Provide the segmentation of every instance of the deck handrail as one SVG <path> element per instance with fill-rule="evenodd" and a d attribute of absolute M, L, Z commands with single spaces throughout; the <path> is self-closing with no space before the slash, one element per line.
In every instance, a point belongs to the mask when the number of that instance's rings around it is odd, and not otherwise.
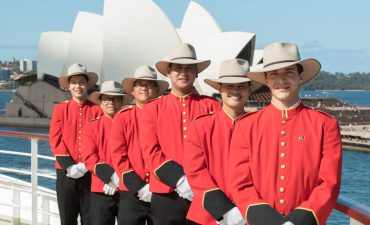
<path fill-rule="evenodd" d="M 32 176 L 36 176 L 36 185 L 32 183 L 32 189 L 37 188 L 37 176 L 41 176 L 37 172 L 37 166 L 38 168 L 37 162 L 37 158 L 45 158 L 51 160 L 54 158 L 47 156 L 41 156 L 37 154 L 37 141 L 40 140 L 49 141 L 49 136 L 45 134 L 40 134 L 23 132 L 9 131 L 4 131 L 0 130 L 0 136 L 14 137 L 19 138 L 25 138 L 31 140 L 31 154 L 27 153 L 12 153 L 15 155 L 22 155 L 31 156 L 31 166 L 31 171 L 36 171 L 34 174 L 32 173 L 21 171 L 24 173 L 31 174 L 31 181 L 35 180 L 35 178 L 32 179 Z M 362 224 L 370 224 L 370 207 L 366 205 L 357 202 L 349 198 L 340 195 L 335 206 L 336 210 L 348 216 L 352 219 L 354 219 Z M 8 153 L 11 151 L 1 150 L 0 149 L 0 153 Z M 37 212 L 36 209 L 32 209 L 33 211 Z M 34 165 L 36 168 L 32 168 Z M 17 172 L 16 170 L 12 172 Z M 36 159 L 32 159 L 34 157 Z M 0 167 L 0 171 L 2 170 Z M 37 215 L 36 220 L 37 222 Z"/>

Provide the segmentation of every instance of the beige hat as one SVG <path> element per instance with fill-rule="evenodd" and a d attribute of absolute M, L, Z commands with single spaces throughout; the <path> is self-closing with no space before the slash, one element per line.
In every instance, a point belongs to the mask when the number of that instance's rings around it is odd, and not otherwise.
<path fill-rule="evenodd" d="M 302 84 L 314 78 L 319 72 L 321 68 L 321 64 L 315 59 L 309 59 L 301 60 L 298 48 L 295 44 L 284 42 L 274 42 L 264 47 L 263 58 L 263 68 L 252 72 L 248 72 L 247 75 L 250 79 L 257 81 L 263 84 L 266 84 L 265 72 L 271 71 L 288 67 L 293 65 L 298 64 L 302 65 L 304 74 Z"/>
<path fill-rule="evenodd" d="M 61 75 L 58 80 L 59 81 L 59 85 L 65 89 L 69 89 L 69 78 L 72 76 L 82 75 L 86 75 L 88 78 L 88 89 L 91 89 L 96 84 L 98 79 L 98 75 L 96 73 L 92 72 L 87 72 L 86 67 L 80 64 L 72 64 L 68 69 L 67 74 L 65 75 Z"/>
<path fill-rule="evenodd" d="M 167 81 L 157 79 L 157 73 L 152 67 L 145 65 L 139 67 L 135 70 L 133 78 L 127 78 L 123 79 L 122 83 L 123 89 L 124 89 L 126 94 L 132 96 L 132 91 L 134 86 L 134 82 L 137 80 L 143 80 L 154 81 L 157 83 L 158 87 L 158 95 L 160 95 L 166 90 L 167 90 L 169 85 Z"/>
<path fill-rule="evenodd" d="M 169 66 L 169 64 L 196 64 L 197 68 L 197 72 L 199 73 L 206 69 L 210 64 L 210 60 L 197 60 L 196 53 L 194 48 L 191 44 L 183 43 L 175 48 L 170 50 L 168 58 L 160 61 L 155 64 L 156 67 L 159 72 L 164 75 L 167 76 L 168 72 L 167 70 Z"/>
<path fill-rule="evenodd" d="M 95 103 L 95 104 L 100 105 L 101 102 L 100 97 L 101 95 L 118 96 L 123 96 L 122 100 L 122 104 L 125 105 L 131 102 L 132 100 L 133 99 L 129 96 L 124 94 L 123 93 L 122 87 L 118 82 L 110 80 L 112 81 L 106 81 L 102 83 L 101 87 L 100 92 L 93 92 L 90 97 L 90 100 Z"/>
<path fill-rule="evenodd" d="M 220 66 L 220 72 L 219 79 L 206 79 L 203 81 L 212 87 L 218 90 L 218 84 L 222 83 L 235 84 L 247 82 L 252 82 L 252 90 L 249 92 L 252 92 L 258 89 L 258 88 L 262 85 L 257 82 L 255 82 L 246 77 L 246 74 L 249 70 L 249 65 L 248 61 L 241 59 L 230 59 L 223 61 Z"/>

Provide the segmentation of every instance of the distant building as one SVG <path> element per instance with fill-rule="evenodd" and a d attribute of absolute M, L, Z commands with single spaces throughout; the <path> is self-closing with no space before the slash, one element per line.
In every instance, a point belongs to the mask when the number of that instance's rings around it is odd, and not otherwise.
<path fill-rule="evenodd" d="M 37 61 L 33 60 L 25 59 L 19 61 L 19 68 L 22 72 L 37 71 Z"/>
<path fill-rule="evenodd" d="M 9 69 L 0 69 L 0 80 L 8 80 L 10 78 L 11 72 Z"/>

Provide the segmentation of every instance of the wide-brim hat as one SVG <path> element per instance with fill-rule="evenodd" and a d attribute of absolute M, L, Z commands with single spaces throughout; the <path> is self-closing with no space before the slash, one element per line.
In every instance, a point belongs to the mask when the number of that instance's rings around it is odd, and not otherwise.
<path fill-rule="evenodd" d="M 263 68 L 247 73 L 247 77 L 263 84 L 266 84 L 266 80 L 265 73 L 271 71 L 288 67 L 293 65 L 298 64 L 302 65 L 304 74 L 303 77 L 302 84 L 307 82 L 314 78 L 319 72 L 321 68 L 321 63 L 317 60 L 312 58 L 303 60 L 301 60 L 299 51 L 297 46 L 294 44 L 286 42 L 275 42 L 268 45 L 264 48 L 263 57 Z"/>
<path fill-rule="evenodd" d="M 158 61 L 155 65 L 158 71 L 165 76 L 167 76 L 168 72 L 168 68 L 170 64 L 195 64 L 197 68 L 197 72 L 199 73 L 206 69 L 210 64 L 211 60 L 199 60 L 197 59 L 195 50 L 193 46 L 189 44 L 185 43 L 183 43 L 175 48 L 170 50 L 168 57 L 165 59 Z"/>
<path fill-rule="evenodd" d="M 217 90 L 218 90 L 218 85 L 227 83 L 228 84 L 237 84 L 241 83 L 250 82 L 252 83 L 252 88 L 250 91 L 250 93 L 258 89 L 261 85 L 261 84 L 252 80 L 247 77 L 246 78 L 246 74 L 249 70 L 249 65 L 248 61 L 241 59 L 229 59 L 224 61 L 223 61 L 220 66 L 220 74 L 218 79 L 205 79 L 204 82 L 212 87 Z"/>
<path fill-rule="evenodd" d="M 157 79 L 157 75 L 156 71 L 152 67 L 145 65 L 138 67 L 135 71 L 133 77 L 125 78 L 122 82 L 122 86 L 125 91 L 125 93 L 131 96 L 132 96 L 132 91 L 134 87 L 134 82 L 137 80 L 143 80 L 154 81 L 157 83 L 158 89 L 158 96 L 162 94 L 163 92 L 167 90 L 169 85 L 167 81 Z"/>
<path fill-rule="evenodd" d="M 114 81 L 106 81 L 102 83 L 101 88 L 99 92 L 93 92 L 90 96 L 90 100 L 95 103 L 95 104 L 100 105 L 101 102 L 100 97 L 101 95 L 118 96 L 122 96 L 122 105 L 125 105 L 131 102 L 132 100 L 133 99 L 129 96 L 123 93 L 122 87 L 118 82 Z"/>
<path fill-rule="evenodd" d="M 60 76 L 58 80 L 60 86 L 64 88 L 65 89 L 69 89 L 69 78 L 72 76 L 83 75 L 87 76 L 88 80 L 87 88 L 90 89 L 96 84 L 98 80 L 98 76 L 96 73 L 92 72 L 87 72 L 86 67 L 80 64 L 73 64 L 68 68 L 67 73 L 68 74 L 62 75 Z"/>

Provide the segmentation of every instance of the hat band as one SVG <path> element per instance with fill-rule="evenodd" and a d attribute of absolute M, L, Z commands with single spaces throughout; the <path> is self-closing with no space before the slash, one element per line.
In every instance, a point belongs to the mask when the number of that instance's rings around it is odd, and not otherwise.
<path fill-rule="evenodd" d="M 149 76 L 140 76 L 142 77 L 137 77 L 137 79 L 143 79 L 144 78 L 153 79 L 153 77 Z"/>
<path fill-rule="evenodd" d="M 240 75 L 223 75 L 218 78 L 221 78 L 231 77 L 235 77 L 248 78 L 246 76 Z"/>
<path fill-rule="evenodd" d="M 278 61 L 264 65 L 264 68 L 268 66 L 270 66 L 276 64 L 288 62 L 298 62 L 298 60 L 281 60 L 283 61 Z"/>
<path fill-rule="evenodd" d="M 178 57 L 176 58 L 172 58 L 172 60 L 181 59 L 188 59 L 197 60 L 193 57 Z"/>

